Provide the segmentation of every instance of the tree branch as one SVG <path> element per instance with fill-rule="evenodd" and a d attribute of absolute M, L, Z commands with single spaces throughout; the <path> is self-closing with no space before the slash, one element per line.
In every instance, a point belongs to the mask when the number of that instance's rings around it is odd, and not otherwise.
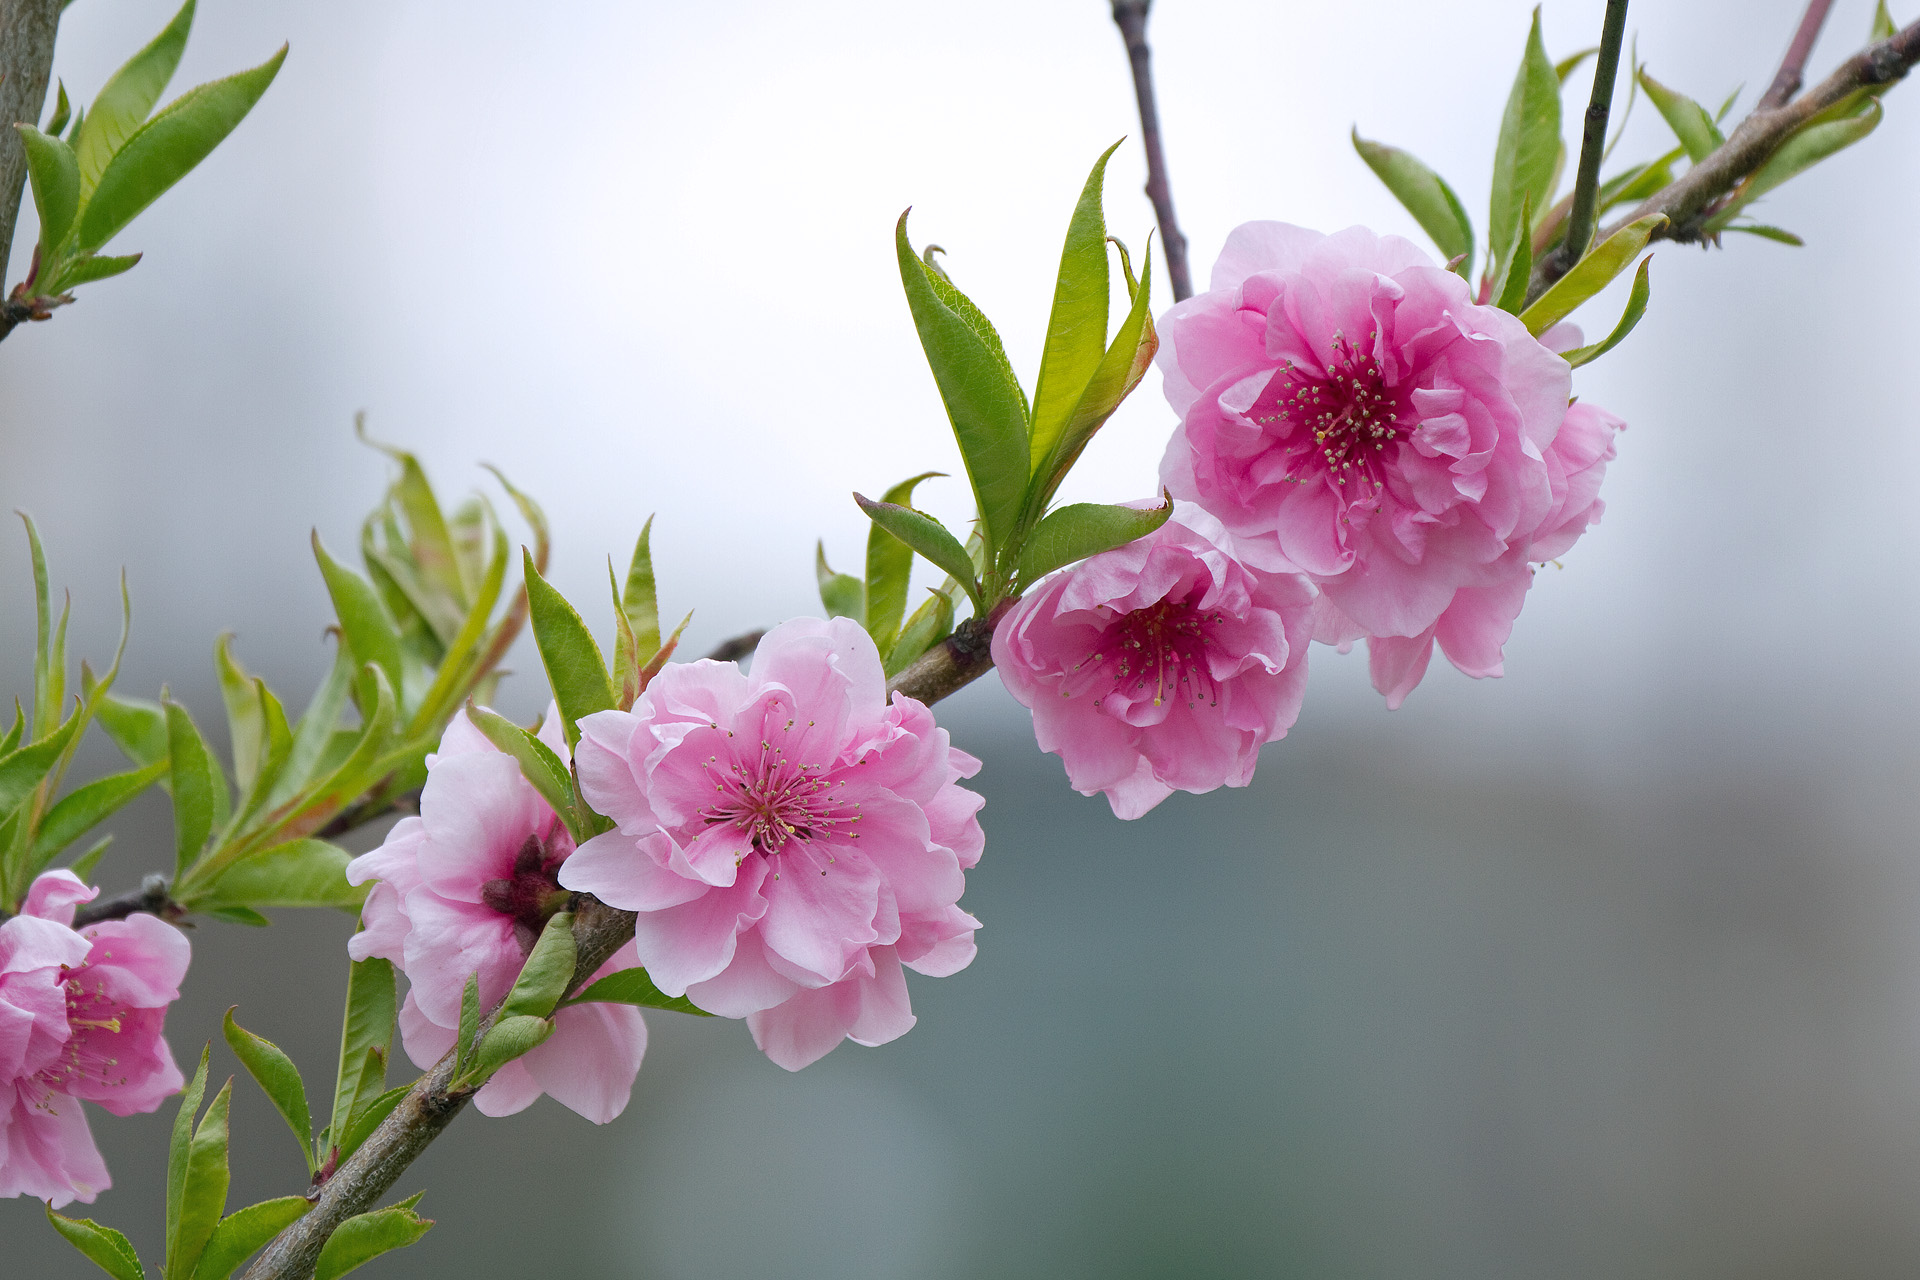
<path fill-rule="evenodd" d="M 1677 180 L 1598 233 L 1602 240 L 1635 220 L 1658 213 L 1669 219 L 1651 237 L 1685 243 L 1700 239 L 1700 224 L 1712 205 L 1760 168 L 1794 132 L 1822 111 L 1862 90 L 1893 84 L 1904 77 L 1920 58 L 1920 21 L 1914 21 L 1888 38 L 1856 53 L 1820 83 L 1789 104 L 1771 109 L 1755 108 L 1726 141 Z M 1555 270 L 1537 272 L 1528 296 L 1535 297 L 1571 268 L 1569 263 Z"/>
<path fill-rule="evenodd" d="M 1142 127 L 1142 137 L 1149 171 L 1145 190 L 1155 209 L 1175 302 L 1184 301 L 1193 294 L 1186 252 L 1187 242 L 1176 221 L 1162 144 L 1145 27 L 1151 0 L 1111 0 L 1112 15 L 1123 36 L 1131 64 Z"/>
<path fill-rule="evenodd" d="M 63 0 L 0 0 L 0 245 L 0 284 L 4 279 L 27 174 L 25 149 L 12 125 L 16 122 L 38 125 L 45 102 Z M 0 305 L 0 340 L 26 317 L 19 306 Z"/>
<path fill-rule="evenodd" d="M 1581 148 L 1564 238 L 1551 256 L 1561 274 L 1570 269 L 1589 248 L 1596 224 L 1599 174 L 1605 146 L 1612 97 L 1623 40 L 1628 0 L 1608 0 L 1589 103 L 1585 113 Z"/>
<path fill-rule="evenodd" d="M 1778 70 L 1768 89 L 1757 104 L 1757 110 L 1770 110 L 1786 104 L 1802 86 L 1805 66 L 1831 7 L 1832 0 L 1810 0 Z"/>
<path fill-rule="evenodd" d="M 168 881 L 164 875 L 148 874 L 143 880 L 141 888 L 106 899 L 96 899 L 77 908 L 72 927 L 77 930 L 104 921 L 124 919 L 132 914 L 141 913 L 156 915 L 164 919 L 177 919 L 181 913 L 170 901 Z"/>

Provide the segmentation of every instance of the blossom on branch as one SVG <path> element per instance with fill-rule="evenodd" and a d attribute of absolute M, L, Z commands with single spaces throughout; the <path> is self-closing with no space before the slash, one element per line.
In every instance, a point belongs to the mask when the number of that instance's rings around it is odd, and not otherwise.
<path fill-rule="evenodd" d="M 362 910 L 364 928 L 348 942 L 355 960 L 376 956 L 393 961 L 407 976 L 411 986 L 398 1018 L 403 1044 L 415 1064 L 426 1069 L 456 1044 L 465 983 L 477 973 L 480 1001 L 487 1008 L 506 997 L 548 918 L 567 903 L 555 873 L 575 849 L 566 828 L 508 755 L 495 748 L 462 712 L 448 726 L 436 754 L 430 756 L 418 815 L 397 823 L 381 846 L 349 863 L 347 878 L 355 884 L 378 879 Z M 543 1044 L 500 1068 L 474 1096 L 474 1106 L 489 1116 L 518 1113 L 545 1092 L 594 1123 L 607 1123 L 624 1111 L 646 1047 L 647 1031 L 638 1008 L 598 1002 L 564 1007 L 554 1015 L 554 1033 Z M 540 736 L 564 758 L 556 711 L 549 710 Z M 597 976 L 634 966 L 630 944 L 612 958 Z"/>
<path fill-rule="evenodd" d="M 1281 223 L 1255 221 L 1230 234 L 1207 291 L 1173 307 L 1160 322 L 1160 365 L 1168 398 L 1181 419 L 1162 464 L 1162 481 L 1176 497 L 1194 500 L 1223 522 L 1244 555 L 1261 568 L 1305 572 L 1323 591 L 1315 637 L 1338 644 L 1368 638 L 1374 683 L 1396 708 L 1418 681 L 1435 642 L 1470 676 L 1500 675 L 1504 644 L 1531 581 L 1531 563 L 1560 555 L 1600 512 L 1597 490 L 1619 421 L 1594 409 L 1569 414 L 1570 367 L 1510 313 L 1472 302 L 1466 283 L 1405 240 L 1354 227 L 1330 236 Z"/>
<path fill-rule="evenodd" d="M 977 920 L 956 905 L 984 843 L 975 815 L 983 800 L 956 783 L 978 771 L 979 761 L 953 747 L 924 704 L 897 694 L 889 704 L 879 654 L 865 631 L 846 618 L 789 620 L 761 639 L 747 673 L 730 661 L 667 665 L 629 712 L 605 711 L 583 718 L 576 759 L 583 796 L 618 827 L 587 842 L 560 870 L 561 884 L 636 913 L 637 956 L 659 988 L 723 1016 L 746 1017 L 756 1042 L 775 1063 L 795 1071 L 848 1038 L 866 1046 L 891 1041 L 914 1025 L 901 966 L 934 976 L 950 975 L 972 961 Z"/>
<path fill-rule="evenodd" d="M 118 1116 L 150 1112 L 182 1087 L 183 1078 L 162 1035 L 167 1006 L 176 999 L 190 959 L 190 944 L 176 928 L 144 913 L 73 930 L 76 906 L 98 895 L 69 870 L 40 875 L 30 888 L 20 915 L 0 925 L 0 1196 L 30 1195 L 60 1207 L 76 1199 L 87 1203 L 112 1184 L 80 1104 L 93 1101 Z"/>
<path fill-rule="evenodd" d="M 1084 794 L 1104 793 L 1119 818 L 1139 818 L 1176 790 L 1196 793 L 1249 784 L 1261 745 L 1282 738 L 1298 716 L 1304 692 L 1315 589 L 1298 573 L 1255 573 L 1234 556 L 1219 523 L 1189 503 L 1177 503 L 1174 515 L 1155 533 L 1055 574 L 1017 604 L 995 630 L 992 652 L 1003 682 L 1015 698 L 1033 711 L 1039 746 L 1061 757 L 1072 785 Z"/>

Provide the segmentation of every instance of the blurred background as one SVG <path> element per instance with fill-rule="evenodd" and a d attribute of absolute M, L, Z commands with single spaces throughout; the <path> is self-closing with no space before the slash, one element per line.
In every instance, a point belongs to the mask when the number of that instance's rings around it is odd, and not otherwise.
<path fill-rule="evenodd" d="M 1386 713 L 1355 656 L 1318 651 L 1305 716 L 1246 791 L 1174 799 L 1132 825 L 1072 792 L 992 679 L 941 707 L 960 744 L 982 756 L 989 848 L 966 901 L 987 923 L 971 970 L 912 987 L 920 1027 L 879 1050 L 845 1046 L 797 1077 L 769 1065 L 739 1024 L 662 1015 L 628 1114 L 602 1130 L 545 1101 L 511 1120 L 463 1119 L 402 1182 L 441 1227 L 366 1274 L 700 1277 L 1882 1277 L 1920 1272 L 1920 841 L 1915 840 L 1920 559 L 1914 353 L 1920 346 L 1920 88 L 1899 88 L 1879 133 L 1768 198 L 1759 216 L 1807 236 L 1804 250 L 1733 236 L 1722 252 L 1660 247 L 1647 320 L 1575 389 L 1628 419 L 1602 525 L 1537 582 L 1497 682 L 1436 668 L 1402 712 Z M 485 484 L 488 460 L 542 500 L 556 527 L 555 580 L 597 620 L 605 555 L 625 556 L 652 511 L 664 611 L 696 609 L 688 651 L 816 607 L 812 544 L 854 568 L 865 523 L 848 498 L 926 468 L 960 469 L 900 294 L 889 235 L 900 210 L 997 324 L 1030 386 L 1067 214 L 1094 156 L 1137 124 L 1124 54 L 1104 0 L 528 5 L 205 0 L 174 91 L 293 48 L 280 79 L 230 141 L 115 244 L 144 263 L 0 345 L 0 506 L 31 510 L 74 607 L 77 652 L 110 657 L 123 565 L 135 606 L 123 691 L 181 697 L 209 727 L 221 722 L 209 651 L 218 632 L 294 706 L 324 673 L 328 608 L 306 533 L 350 549 L 388 465 L 352 438 L 351 415 L 423 457 L 445 498 Z M 1347 128 L 1414 150 L 1452 182 L 1482 228 L 1495 132 L 1531 10 L 1524 0 L 1325 4 L 1160 0 L 1151 23 L 1172 181 L 1200 281 L 1229 228 L 1251 217 L 1419 233 L 1349 148 Z M 185 1060 L 230 1003 L 325 1087 L 337 1038 L 345 917 L 284 912 L 271 933 L 207 925 L 170 1037 Z M 1629 24 L 1654 75 L 1706 102 L 1766 86 L 1800 9 L 1792 0 L 1635 6 Z M 1153 375 L 1089 451 L 1067 496 L 1112 501 L 1149 495 L 1170 419 Z M 168 1116 L 93 1115 L 117 1184 L 90 1212 L 154 1248 Z M 65 14 L 55 70 L 82 99 L 168 19 L 171 0 L 82 0 Z M 237 1087 L 235 1203 L 298 1189 L 300 1161 L 262 1096 Z M 29 690 L 32 617 L 25 537 L 0 536 L 0 692 Z M 6 1276 L 92 1275 L 28 1201 L 0 1202 Z M 153 796 L 125 815 L 99 878 L 115 892 L 161 864 L 167 809 Z M 1152 224 L 1134 141 L 1110 168 L 1109 226 L 1138 249 Z M 1597 39 L 1601 0 L 1552 0 L 1543 19 L 1556 58 Z M 1839 0 L 1814 74 L 1865 40 L 1870 0 Z M 499 702 L 524 720 L 545 703 L 536 655 L 523 645 Z M 1617 160 L 1669 145 L 1643 101 Z M 963 519 L 962 481 L 923 488 L 930 509 Z M 1576 318 L 1603 333 L 1622 303 L 1617 289 Z M 35 235 L 27 212 L 6 280 L 20 279 Z M 1569 82 L 1569 135 L 1588 91 L 1585 71 Z M 114 766 L 102 737 L 82 766 Z"/>

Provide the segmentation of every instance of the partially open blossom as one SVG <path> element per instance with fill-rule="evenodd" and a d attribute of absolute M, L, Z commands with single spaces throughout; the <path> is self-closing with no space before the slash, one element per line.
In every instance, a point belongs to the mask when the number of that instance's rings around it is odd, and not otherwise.
<path fill-rule="evenodd" d="M 1161 322 L 1159 361 L 1168 398 L 1181 419 L 1162 465 L 1163 481 L 1176 497 L 1191 499 L 1219 518 L 1259 567 L 1304 571 L 1324 592 L 1316 636 L 1337 643 L 1368 637 L 1376 684 L 1394 706 L 1417 681 L 1434 642 L 1472 676 L 1499 674 L 1502 648 L 1530 583 L 1530 563 L 1559 554 L 1599 510 L 1593 498 L 1618 421 L 1592 410 L 1567 431 L 1570 367 L 1511 314 L 1472 302 L 1466 283 L 1405 240 L 1355 227 L 1330 236 L 1280 223 L 1258 221 L 1234 230 L 1216 264 L 1209 291 L 1176 305 Z"/>
<path fill-rule="evenodd" d="M 560 870 L 560 883 L 637 913 L 635 946 L 658 987 L 722 1016 L 747 1017 L 756 1042 L 776 1064 L 797 1071 L 848 1038 L 867 1046 L 893 1040 L 914 1025 L 901 965 L 938 977 L 955 972 L 973 959 L 976 920 L 956 905 L 982 847 L 978 795 L 957 785 L 979 762 L 951 745 L 925 705 L 897 694 L 890 704 L 876 646 L 857 624 L 838 618 L 789 620 L 762 638 L 748 671 L 714 660 L 666 666 L 630 712 L 606 711 L 584 718 L 576 758 L 583 794 L 618 827 L 589 841 Z"/>
<path fill-rule="evenodd" d="M 429 765 L 418 816 L 398 822 L 381 846 L 349 863 L 347 877 L 354 884 L 378 879 L 362 910 L 363 928 L 348 944 L 354 960 L 377 956 L 393 961 L 409 977 L 410 989 L 398 1017 L 403 1043 L 414 1063 L 425 1069 L 454 1047 L 466 981 L 476 973 L 483 1008 L 506 996 L 546 921 L 568 899 L 555 874 L 575 848 L 566 828 L 509 757 L 495 748 L 463 714 L 454 717 Z M 492 1116 L 513 1114 L 546 1093 L 591 1121 L 605 1123 L 622 1113 L 646 1048 L 646 1028 L 638 1008 L 596 1002 L 559 1009 L 553 1035 L 536 1049 L 500 1068 L 473 1098 L 476 1108 Z M 564 759 L 556 714 L 550 711 L 540 733 Z M 636 964 L 629 944 L 600 971 L 607 974 Z"/>
<path fill-rule="evenodd" d="M 991 652 L 1004 683 L 1014 697 L 1032 710 L 1039 745 L 1061 757 L 1072 785 L 1084 794 L 1104 793 L 1118 818 L 1138 818 L 1177 790 L 1197 793 L 1250 782 L 1261 745 L 1281 738 L 1297 718 L 1304 692 L 1315 590 L 1298 573 L 1256 573 L 1236 559 L 1219 524 L 1190 504 L 1178 503 L 1174 515 L 1156 533 L 1055 574 L 1021 600 L 996 628 Z"/>
<path fill-rule="evenodd" d="M 99 923 L 77 932 L 71 927 L 77 905 L 97 895 L 70 871 L 45 872 L 32 884 L 20 915 L 0 925 L 0 1196 L 32 1195 L 60 1207 L 76 1199 L 87 1203 L 112 1184 L 80 1104 L 93 1101 L 118 1116 L 153 1111 L 184 1082 L 162 1034 L 167 1006 L 176 999 L 190 959 L 190 945 L 180 931 L 148 914 Z"/>

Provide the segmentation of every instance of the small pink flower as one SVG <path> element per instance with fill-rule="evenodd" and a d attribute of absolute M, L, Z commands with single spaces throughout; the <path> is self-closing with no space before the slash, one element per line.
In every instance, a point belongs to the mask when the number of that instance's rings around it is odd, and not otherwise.
<path fill-rule="evenodd" d="M 565 827 L 508 756 L 496 749 L 461 713 L 450 723 L 436 754 L 429 756 L 419 815 L 396 824 L 380 847 L 352 861 L 346 874 L 353 884 L 378 879 L 362 910 L 363 928 L 348 944 L 353 959 L 383 956 L 407 974 L 411 986 L 398 1018 L 403 1044 L 415 1064 L 425 1069 L 454 1047 L 466 981 L 476 973 L 483 1008 L 505 998 L 548 917 L 567 903 L 555 873 L 575 849 Z M 592 1002 L 559 1010 L 553 1035 L 535 1050 L 501 1068 L 474 1096 L 475 1106 L 486 1115 L 503 1116 L 525 1109 L 544 1092 L 595 1123 L 607 1123 L 624 1111 L 646 1047 L 646 1028 L 638 1008 Z M 550 709 L 540 736 L 564 758 L 557 713 Z M 600 970 L 601 975 L 636 965 L 630 944 Z"/>
<path fill-rule="evenodd" d="M 1465 282 L 1406 241 L 1355 227 L 1330 236 L 1271 221 L 1236 228 L 1214 269 L 1210 290 L 1173 307 L 1160 324 L 1160 363 L 1169 400 L 1182 419 L 1162 464 L 1163 481 L 1176 497 L 1194 500 L 1221 520 L 1259 567 L 1301 570 L 1324 592 L 1316 637 L 1338 643 L 1368 637 L 1376 685 L 1395 707 L 1418 680 L 1435 639 L 1461 669 L 1475 676 L 1499 674 L 1502 647 L 1531 580 L 1529 564 L 1562 552 L 1597 511 L 1591 491 L 1604 471 L 1592 446 L 1619 424 L 1600 414 L 1578 442 L 1565 442 L 1570 367 L 1510 314 L 1472 302 Z M 1576 512 L 1563 504 L 1570 476 L 1579 473 L 1585 494 Z"/>
<path fill-rule="evenodd" d="M 893 1040 L 914 1025 L 901 965 L 932 976 L 950 975 L 972 961 L 977 921 L 956 905 L 984 842 L 975 814 L 982 798 L 956 784 L 980 764 L 952 746 L 924 704 L 896 695 L 890 705 L 878 653 L 866 632 L 845 618 L 785 622 L 761 639 L 748 674 L 733 663 L 669 664 L 630 712 L 606 711 L 585 718 L 576 757 L 583 794 L 618 827 L 587 842 L 560 870 L 561 884 L 638 913 L 635 940 L 640 961 L 660 988 L 723 1016 L 746 1017 L 757 1044 L 776 1064 L 797 1071 L 847 1038 L 868 1046 Z"/>
<path fill-rule="evenodd" d="M 152 916 L 140 915 L 72 930 L 76 905 L 97 895 L 68 870 L 44 873 L 32 884 L 20 915 L 0 925 L 0 1196 L 33 1195 L 60 1207 L 76 1199 L 87 1202 L 112 1184 L 79 1103 L 91 1100 L 118 1116 L 153 1111 L 184 1082 L 162 1034 L 166 1007 L 176 999 L 190 959 L 190 945 L 179 931 Z"/>
<path fill-rule="evenodd" d="M 1173 517 L 1154 534 L 1055 574 L 1022 600 L 996 627 L 991 651 L 1003 682 L 1015 698 L 1033 711 L 1039 745 L 1061 757 L 1072 785 L 1084 794 L 1105 793 L 1116 817 L 1138 818 L 1177 790 L 1203 794 L 1220 786 L 1247 786 L 1262 744 L 1282 738 L 1297 717 L 1304 693 L 1315 589 L 1297 573 L 1255 573 L 1234 557 L 1219 523 L 1191 504 L 1178 503 Z"/>

